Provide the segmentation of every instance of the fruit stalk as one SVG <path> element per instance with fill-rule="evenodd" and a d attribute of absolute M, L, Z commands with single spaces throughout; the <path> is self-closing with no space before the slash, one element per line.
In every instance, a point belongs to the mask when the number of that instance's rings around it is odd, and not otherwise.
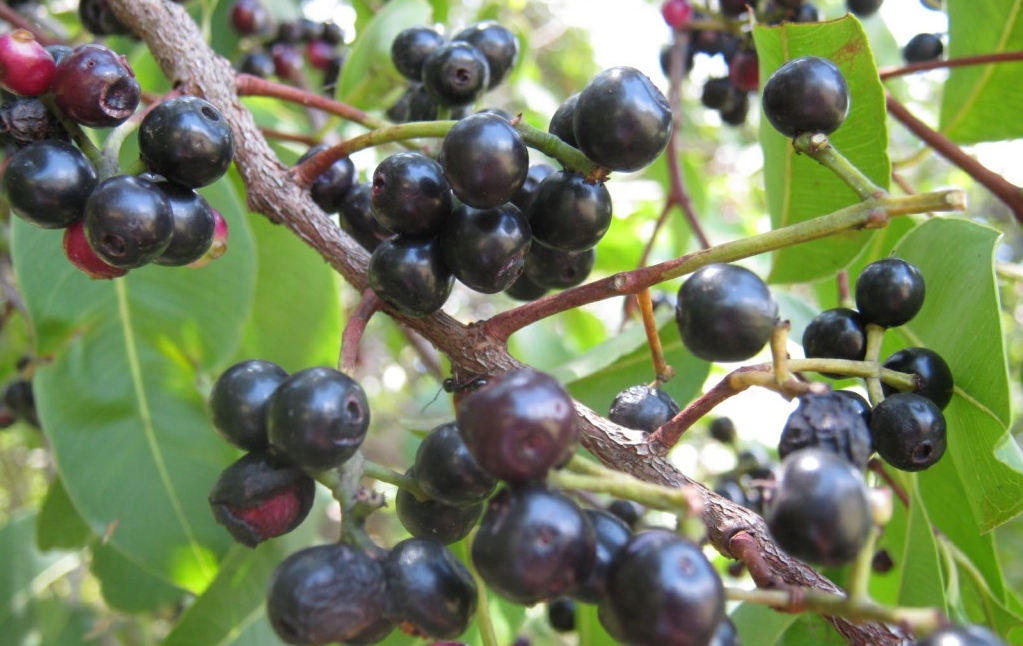
<path fill-rule="evenodd" d="M 645 482 L 627 474 L 600 466 L 587 459 L 577 455 L 572 458 L 566 469 L 551 471 L 547 477 L 547 482 L 558 488 L 569 490 L 576 489 L 628 499 L 654 509 L 670 512 L 681 517 L 698 514 L 698 509 L 693 508 L 694 496 L 685 488 L 675 489 Z"/>
<path fill-rule="evenodd" d="M 861 200 L 867 200 L 884 196 L 886 191 L 878 186 L 853 164 L 832 145 L 827 136 L 821 133 L 808 133 L 797 136 L 793 141 L 793 146 L 798 154 L 805 154 L 830 170 L 851 188 Z"/>
<path fill-rule="evenodd" d="M 674 377 L 675 371 L 666 361 L 658 332 L 657 324 L 654 315 L 652 302 L 649 289 L 644 289 L 637 294 L 637 298 L 649 347 L 651 352 L 655 372 L 656 386 L 665 383 Z"/>

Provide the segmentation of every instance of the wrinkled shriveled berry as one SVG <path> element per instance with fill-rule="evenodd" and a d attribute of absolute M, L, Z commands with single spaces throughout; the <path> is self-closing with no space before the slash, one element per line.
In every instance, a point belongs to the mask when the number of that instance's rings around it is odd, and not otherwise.
<path fill-rule="evenodd" d="M 819 447 L 844 458 L 860 469 L 865 469 L 872 451 L 871 434 L 859 408 L 849 398 L 834 391 L 817 395 L 811 394 L 800 396 L 798 408 L 789 416 L 782 433 L 778 447 L 779 457 L 783 459 L 798 450 L 808 447 Z"/>

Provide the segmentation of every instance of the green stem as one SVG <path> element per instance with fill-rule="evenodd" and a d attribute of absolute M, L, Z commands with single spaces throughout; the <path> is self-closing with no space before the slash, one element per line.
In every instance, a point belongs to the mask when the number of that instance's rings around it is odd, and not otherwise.
<path fill-rule="evenodd" d="M 885 328 L 869 322 L 866 327 L 866 347 L 865 362 L 880 366 L 880 356 Z M 874 406 L 883 401 L 884 397 L 883 391 L 881 385 L 881 379 L 877 376 L 870 376 L 866 378 L 866 385 L 871 405 Z M 915 386 L 915 382 L 907 389 L 912 390 Z"/>
<path fill-rule="evenodd" d="M 793 146 L 798 153 L 807 155 L 830 170 L 856 192 L 861 201 L 884 196 L 886 191 L 878 186 L 843 155 L 830 143 L 826 135 L 819 133 L 805 133 L 793 139 Z"/>
<path fill-rule="evenodd" d="M 401 489 L 404 489 L 421 501 L 425 500 L 429 497 L 423 491 L 415 478 L 399 473 L 388 468 L 370 461 L 366 461 L 364 465 L 364 476 L 392 485 Z"/>
<path fill-rule="evenodd" d="M 533 127 L 520 118 L 515 125 L 516 129 L 522 136 L 527 145 L 558 161 L 567 169 L 576 171 L 588 176 L 602 171 L 599 167 L 582 152 L 566 143 L 556 136 L 542 130 Z"/>
<path fill-rule="evenodd" d="M 549 473 L 547 479 L 549 484 L 564 489 L 573 489 L 606 494 L 635 501 L 648 507 L 684 516 L 688 514 L 690 508 L 688 495 L 685 489 L 674 489 L 646 482 L 624 473 L 602 467 L 580 456 L 574 456 L 570 462 L 569 470 L 555 471 Z M 583 467 L 577 463 L 586 463 Z M 587 473 L 578 473 L 584 469 Z"/>
<path fill-rule="evenodd" d="M 141 121 L 133 118 L 113 129 L 109 132 L 102 146 L 101 156 L 97 169 L 97 173 L 100 180 L 108 178 L 118 174 L 120 167 L 119 155 L 124 142 L 130 134 L 138 129 Z"/>
<path fill-rule="evenodd" d="M 876 543 L 879 533 L 878 526 L 872 525 L 867 540 L 858 553 L 850 568 L 847 591 L 850 603 L 856 605 L 861 605 L 870 602 L 869 591 L 869 582 Z"/>
<path fill-rule="evenodd" d="M 473 563 L 471 558 L 467 558 L 466 563 L 477 587 L 477 603 L 476 618 L 483 646 L 499 646 L 499 644 L 490 611 L 486 583 L 482 580 Z M 477 528 L 474 528 L 465 540 L 466 554 L 471 554 L 472 543 L 476 536 Z"/>
<path fill-rule="evenodd" d="M 72 137 L 74 141 L 90 161 L 97 167 L 102 164 L 102 153 L 87 135 L 79 124 L 67 118 L 56 104 L 52 94 L 45 94 L 39 98 L 49 111 L 56 116 L 63 126 Z"/>
<path fill-rule="evenodd" d="M 832 373 L 867 379 L 874 378 L 901 391 L 913 390 L 916 386 L 916 380 L 913 374 L 900 372 L 880 367 L 877 361 L 865 360 L 861 361 L 813 358 L 815 359 L 797 359 L 789 360 L 788 367 L 791 372 L 805 372 Z"/>

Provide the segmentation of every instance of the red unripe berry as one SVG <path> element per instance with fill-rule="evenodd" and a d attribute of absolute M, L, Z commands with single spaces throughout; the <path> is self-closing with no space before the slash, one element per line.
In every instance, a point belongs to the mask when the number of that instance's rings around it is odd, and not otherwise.
<path fill-rule="evenodd" d="M 324 40 L 320 39 L 316 39 L 307 43 L 306 50 L 306 57 L 312 67 L 319 70 L 325 70 L 336 56 L 337 53 L 335 47 Z"/>
<path fill-rule="evenodd" d="M 661 7 L 662 16 L 667 24 L 674 29 L 678 30 L 686 28 L 692 18 L 693 11 L 690 3 L 686 0 L 666 0 Z"/>
<path fill-rule="evenodd" d="M 56 66 L 53 57 L 41 44 L 36 41 L 32 33 L 24 29 L 18 29 L 0 36 L 0 86 L 15 94 L 23 96 L 39 96 L 49 89 Z"/>
<path fill-rule="evenodd" d="M 264 5 L 258 0 L 237 0 L 231 8 L 230 15 L 230 22 L 234 29 L 242 36 L 250 36 L 268 33 L 272 26 L 272 17 Z"/>
<path fill-rule="evenodd" d="M 729 79 L 734 87 L 742 91 L 748 92 L 757 91 L 759 84 L 759 63 L 757 53 L 753 50 L 741 50 L 734 55 L 729 64 Z"/>
<path fill-rule="evenodd" d="M 228 508 L 229 512 L 234 514 L 237 520 L 247 525 L 250 530 L 259 536 L 268 537 L 274 537 L 284 534 L 297 516 L 301 513 L 302 503 L 299 494 L 299 482 L 274 493 L 271 497 L 251 507 L 245 508 Z"/>
<path fill-rule="evenodd" d="M 123 276 L 128 273 L 128 270 L 114 267 L 102 260 L 89 245 L 84 232 L 84 220 L 79 220 L 65 229 L 63 240 L 63 246 L 66 255 L 73 265 L 93 279 L 111 279 Z"/>
<path fill-rule="evenodd" d="M 228 230 L 228 226 L 226 221 L 218 210 L 213 209 L 213 214 L 215 223 L 214 238 L 212 243 L 209 249 L 204 256 L 187 266 L 191 268 L 199 268 L 204 266 L 223 255 L 227 251 Z"/>

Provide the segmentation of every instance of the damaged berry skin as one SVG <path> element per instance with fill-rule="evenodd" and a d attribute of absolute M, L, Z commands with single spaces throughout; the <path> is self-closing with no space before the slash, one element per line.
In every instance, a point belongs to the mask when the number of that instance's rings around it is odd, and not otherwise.
<path fill-rule="evenodd" d="M 830 392 L 818 395 L 810 394 L 799 397 L 799 407 L 788 417 L 778 447 L 779 457 L 783 459 L 797 450 L 808 447 L 819 447 L 844 458 L 861 470 L 865 469 L 872 451 L 871 434 L 860 409 L 851 399 L 836 392 Z"/>
<path fill-rule="evenodd" d="M 612 404 L 607 418 L 617 424 L 624 427 L 645 432 L 650 434 L 681 411 L 678 404 L 669 394 L 662 390 L 644 385 L 637 385 L 628 388 L 618 394 Z"/>
<path fill-rule="evenodd" d="M 346 461 L 357 451 L 365 437 L 370 421 L 370 409 L 365 393 L 358 383 L 340 371 L 326 367 L 313 367 L 294 373 L 284 380 L 271 395 L 267 408 L 269 441 L 272 448 L 303 469 L 322 471 L 338 467 Z"/>
<path fill-rule="evenodd" d="M 209 496 L 209 503 L 217 522 L 225 527 L 237 541 L 251 548 L 266 540 L 288 533 L 294 529 L 305 519 L 312 507 L 315 491 L 315 481 L 300 470 L 265 452 L 253 452 L 247 454 L 228 467 L 217 480 Z"/>
<path fill-rule="evenodd" d="M 67 117 L 81 125 L 96 128 L 116 127 L 128 119 L 134 112 L 141 98 L 141 88 L 127 59 L 104 45 L 90 43 L 79 46 L 57 65 L 51 86 L 56 104 Z"/>
<path fill-rule="evenodd" d="M 271 576 L 268 586 L 267 611 L 268 620 L 280 639 L 289 644 L 323 645 L 338 642 L 348 642 L 362 635 L 379 624 L 387 603 L 386 579 L 381 564 L 356 548 L 343 544 L 327 544 L 307 548 L 294 553 L 280 563 Z"/>
<path fill-rule="evenodd" d="M 246 360 L 233 365 L 223 372 L 214 383 L 208 398 L 209 417 L 215 430 L 231 444 L 248 451 L 262 450 L 268 448 L 267 408 L 270 397 L 287 376 L 287 372 L 277 364 L 267 360 Z"/>

